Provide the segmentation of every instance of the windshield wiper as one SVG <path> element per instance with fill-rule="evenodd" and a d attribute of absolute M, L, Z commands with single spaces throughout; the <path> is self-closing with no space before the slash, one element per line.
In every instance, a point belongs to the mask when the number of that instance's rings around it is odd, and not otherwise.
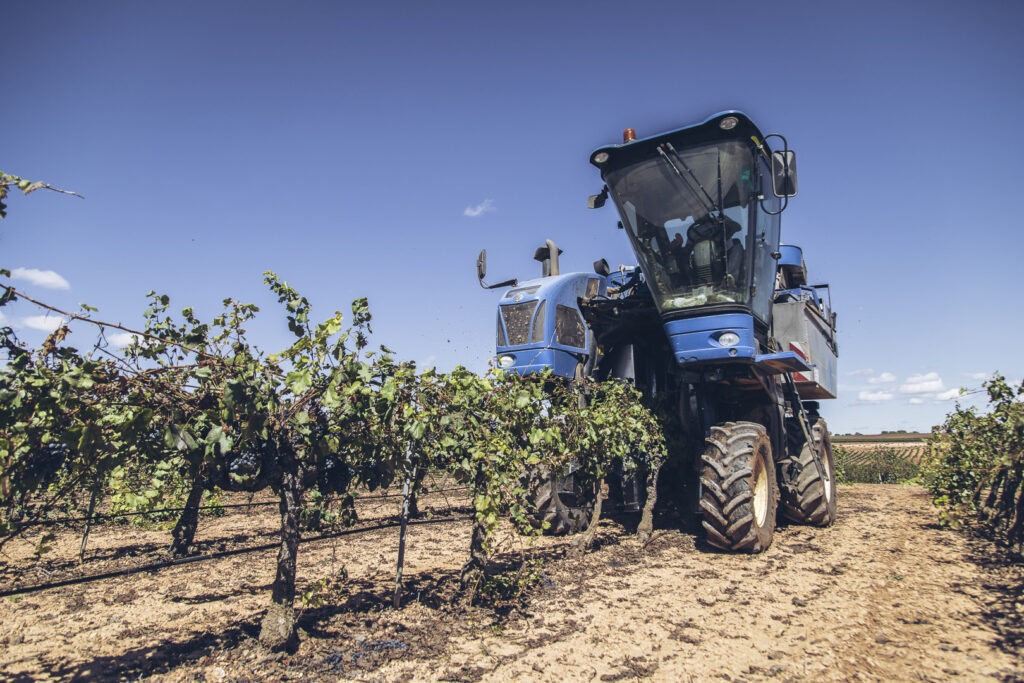
<path fill-rule="evenodd" d="M 718 204 L 714 200 L 712 196 L 706 190 L 690 167 L 686 165 L 681 156 L 671 143 L 667 142 L 657 147 L 659 153 L 666 161 L 675 173 L 684 183 L 688 188 L 704 206 L 705 211 L 707 215 L 711 215 L 711 211 L 716 211 L 721 218 L 724 215 Z M 670 150 L 675 157 L 676 161 L 683 167 L 703 194 L 707 201 L 704 200 L 691 184 L 664 150 L 664 148 Z"/>

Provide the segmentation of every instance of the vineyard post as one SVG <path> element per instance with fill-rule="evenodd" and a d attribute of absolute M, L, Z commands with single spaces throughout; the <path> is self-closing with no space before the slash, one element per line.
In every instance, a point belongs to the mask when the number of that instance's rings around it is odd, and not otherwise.
<path fill-rule="evenodd" d="M 414 518 L 419 517 L 420 513 L 419 506 L 419 497 L 426 474 L 426 467 L 418 467 L 414 469 L 414 474 L 409 499 L 409 510 L 408 514 L 409 518 Z"/>
<path fill-rule="evenodd" d="M 91 493 L 89 505 L 80 547 L 80 553 L 79 558 L 80 564 L 84 563 L 84 558 L 93 515 L 95 510 L 96 503 L 102 488 L 103 480 L 103 476 L 101 472 L 97 470 Z"/>
<path fill-rule="evenodd" d="M 393 605 L 396 609 L 400 607 L 402 587 L 402 582 L 408 522 L 410 514 L 410 505 L 412 494 L 412 485 L 417 475 L 417 467 L 411 464 L 411 450 L 407 448 L 406 457 L 403 468 L 405 472 L 403 487 L 402 506 L 398 554 L 396 573 L 396 582 L 393 597 Z"/>

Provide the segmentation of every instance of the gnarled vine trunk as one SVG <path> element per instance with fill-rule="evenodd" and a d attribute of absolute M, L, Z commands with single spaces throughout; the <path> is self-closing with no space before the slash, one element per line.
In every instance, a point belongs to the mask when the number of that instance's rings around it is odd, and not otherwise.
<path fill-rule="evenodd" d="M 487 539 L 487 528 L 479 510 L 475 513 L 470 548 L 470 559 L 462 569 L 460 579 L 463 590 L 470 590 L 470 599 L 483 574 L 487 561 L 486 543 Z M 482 466 L 478 466 L 475 474 L 473 489 L 474 499 L 485 491 L 487 480 L 486 473 Z"/>
<path fill-rule="evenodd" d="M 192 547 L 198 524 L 199 510 L 206 484 L 206 478 L 201 474 L 196 474 L 193 479 L 191 487 L 182 512 L 172 532 L 171 553 L 176 557 L 187 555 Z"/>
<path fill-rule="evenodd" d="M 648 474 L 646 484 L 646 501 L 642 511 L 641 519 L 637 528 L 637 536 L 640 543 L 645 545 L 650 539 L 653 532 L 653 510 L 657 501 L 657 488 L 658 480 L 663 460 L 655 458 L 652 462 Z"/>
<path fill-rule="evenodd" d="M 601 516 L 604 498 L 606 497 L 604 479 L 602 478 L 595 481 L 595 502 L 592 511 L 590 520 L 586 529 L 577 539 L 574 545 L 574 552 L 580 554 L 592 545 Z"/>
<path fill-rule="evenodd" d="M 273 651 L 294 649 L 298 643 L 294 605 L 297 556 L 300 535 L 299 520 L 302 492 L 302 485 L 299 464 L 290 444 L 282 442 L 277 444 L 281 469 L 278 491 L 281 520 L 281 544 L 279 549 L 275 579 L 272 588 L 271 604 L 262 622 L 259 641 L 262 646 Z"/>

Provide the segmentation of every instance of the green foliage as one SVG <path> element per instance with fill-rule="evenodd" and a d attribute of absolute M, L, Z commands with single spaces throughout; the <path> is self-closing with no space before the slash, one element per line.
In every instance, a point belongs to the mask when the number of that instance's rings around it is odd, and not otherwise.
<path fill-rule="evenodd" d="M 0 347 L 7 351 L 7 363 L 0 371 L 0 528 L 0 534 L 12 532 L 18 519 L 44 516 L 59 501 L 65 500 L 120 464 L 125 456 L 124 427 L 132 418 L 105 410 L 108 401 L 120 399 L 120 393 L 112 380 L 118 374 L 111 363 L 83 357 L 73 348 L 61 345 L 69 330 L 64 325 L 47 337 L 40 349 L 30 352 L 18 343 L 10 327 L 0 328 Z M 12 299 L 9 290 L 0 300 L 1 307 Z"/>
<path fill-rule="evenodd" d="M 500 605 L 519 600 L 531 589 L 542 581 L 541 561 L 536 557 L 527 559 L 517 567 L 504 571 L 487 573 L 482 578 L 476 592 L 482 602 L 494 605 Z"/>
<path fill-rule="evenodd" d="M 337 575 L 324 577 L 310 584 L 300 595 L 300 601 L 304 608 L 316 609 L 328 604 L 336 604 L 339 600 L 348 590 L 348 575 L 347 570 L 343 565 Z"/>
<path fill-rule="evenodd" d="M 305 496 L 300 514 L 300 525 L 303 530 L 326 533 L 350 526 L 356 522 L 356 516 L 354 506 L 355 497 L 350 493 L 340 497 L 326 496 L 318 490 L 314 489 Z"/>
<path fill-rule="evenodd" d="M 972 407 L 964 409 L 958 404 L 955 411 L 947 415 L 944 424 L 934 430 L 932 456 L 926 467 L 930 488 L 944 522 L 957 527 L 964 519 L 973 518 L 1019 551 L 1024 541 L 1024 413 L 1024 384 L 1012 388 L 998 372 L 984 384 L 989 400 L 989 412 L 982 414 Z"/>
<path fill-rule="evenodd" d="M 167 459 L 154 462 L 133 462 L 119 466 L 110 471 L 105 486 L 110 493 L 110 513 L 133 512 L 150 512 L 166 508 L 177 508 L 185 504 L 190 482 L 186 476 L 187 468 L 181 458 L 173 454 Z M 157 513 L 128 518 L 133 522 L 143 526 L 147 526 L 177 518 L 177 513 Z"/>
<path fill-rule="evenodd" d="M 907 459 L 905 454 L 896 449 L 889 448 L 875 449 L 866 454 L 862 453 L 855 456 L 850 450 L 838 445 L 833 445 L 834 465 L 838 482 L 845 484 L 861 483 L 884 484 L 897 484 L 906 483 L 915 479 L 920 475 L 921 467 Z"/>
<path fill-rule="evenodd" d="M 201 321 L 190 307 L 173 313 L 169 296 L 150 292 L 143 330 L 132 330 L 94 319 L 92 307 L 75 314 L 57 310 L 5 286 L 0 306 L 20 297 L 100 330 L 96 348 L 84 353 L 64 343 L 69 328 L 63 326 L 34 351 L 23 347 L 8 327 L 0 331 L 0 344 L 9 357 L 0 377 L 0 536 L 17 533 L 21 521 L 37 519 L 99 486 L 116 512 L 200 505 L 195 492 L 275 490 L 282 499 L 282 538 L 297 538 L 299 531 L 329 531 L 354 522 L 352 487 L 385 488 L 402 481 L 421 482 L 416 472 L 439 471 L 473 489 L 475 558 L 491 552 L 498 521 L 508 515 L 517 530 L 536 535 L 525 493 L 532 472 L 566 473 L 571 466 L 582 479 L 597 483 L 619 460 L 626 471 L 657 466 L 666 455 L 661 426 L 628 382 L 568 382 L 549 376 L 523 376 L 496 370 L 483 377 L 460 367 L 447 374 L 417 371 L 413 363 L 397 361 L 388 348 L 370 349 L 371 316 L 366 298 L 353 301 L 350 327 L 345 327 L 340 311 L 317 323 L 310 302 L 273 272 L 263 279 L 280 304 L 294 342 L 271 355 L 249 343 L 245 332 L 258 307 L 225 298 L 221 314 Z M 294 565 L 279 559 L 274 598 L 288 601 L 294 590 Z M 131 333 L 135 340 L 116 355 L 105 348 L 105 334 L 112 326 Z M 191 533 L 179 532 L 188 517 L 186 512 L 175 529 L 175 546 L 188 551 Z M 322 589 L 314 587 L 303 603 L 315 604 Z M 520 572 L 515 580 L 518 591 L 533 574 Z"/>

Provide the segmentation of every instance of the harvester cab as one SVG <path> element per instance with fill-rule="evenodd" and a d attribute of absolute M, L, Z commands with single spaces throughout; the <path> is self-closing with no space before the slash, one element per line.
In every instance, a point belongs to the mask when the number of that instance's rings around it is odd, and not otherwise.
<path fill-rule="evenodd" d="M 581 309 L 606 356 L 596 375 L 629 377 L 648 398 L 657 395 L 677 405 L 683 445 L 674 456 L 685 487 L 691 492 L 709 542 L 724 549 L 759 552 L 770 545 L 777 509 L 794 521 L 826 526 L 835 518 L 835 484 L 827 429 L 817 412 L 817 400 L 836 397 L 836 326 L 826 285 L 809 286 L 801 250 L 780 243 L 781 214 L 797 191 L 795 156 L 781 135 L 765 136 L 744 113 L 728 110 L 695 125 L 640 139 L 628 128 L 621 144 L 600 147 L 589 158 L 600 171 L 604 186 L 587 204 L 596 209 L 612 198 L 639 264 L 644 286 L 616 300 L 581 302 Z M 782 149 L 772 150 L 767 140 L 780 141 Z"/>
<path fill-rule="evenodd" d="M 562 252 L 552 240 L 548 240 L 534 253 L 534 259 L 541 263 L 541 277 L 522 281 L 514 279 L 494 285 L 486 285 L 486 251 L 481 251 L 477 261 L 477 273 L 481 286 L 487 288 L 510 287 L 499 301 L 496 324 L 496 363 L 498 367 L 521 374 L 529 374 L 550 370 L 553 375 L 565 378 L 581 378 L 590 374 L 597 357 L 597 349 L 593 333 L 589 330 L 579 309 L 578 301 L 608 296 L 610 274 L 607 263 L 602 260 L 595 263 L 595 273 L 560 273 L 559 256 Z"/>
<path fill-rule="evenodd" d="M 762 135 L 748 118 L 737 112 L 728 112 L 703 123 L 654 137 L 597 149 L 590 160 L 598 167 L 621 216 L 625 228 L 678 361 L 683 364 L 753 361 L 767 348 L 779 249 L 782 200 L 773 193 L 772 180 L 783 173 L 773 172 L 771 164 L 781 165 L 793 155 L 772 154 L 764 143 Z M 799 363 L 791 363 L 793 370 L 807 369 Z M 781 358 L 774 362 L 780 368 L 787 363 Z M 781 183 L 795 188 L 795 180 Z M 789 176 L 796 176 L 794 163 Z"/>

